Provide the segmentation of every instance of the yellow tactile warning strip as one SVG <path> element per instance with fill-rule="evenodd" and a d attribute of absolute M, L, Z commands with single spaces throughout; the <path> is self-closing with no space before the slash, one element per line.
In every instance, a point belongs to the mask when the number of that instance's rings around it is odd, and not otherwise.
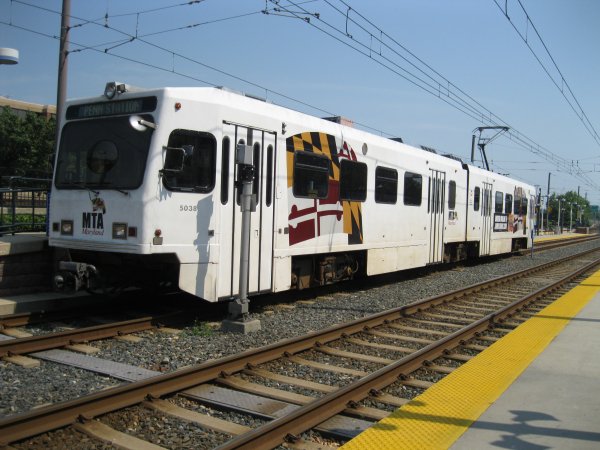
<path fill-rule="evenodd" d="M 587 235 L 583 234 L 569 234 L 565 233 L 565 234 L 554 235 L 536 236 L 534 238 L 534 242 L 550 241 L 557 240 L 563 240 L 575 238 L 585 237 Z"/>
<path fill-rule="evenodd" d="M 420 395 L 343 446 L 343 450 L 386 449 L 442 449 L 450 447 L 468 428 L 510 385 L 595 295 L 600 289 L 600 270 L 579 285 L 471 360 Z"/>

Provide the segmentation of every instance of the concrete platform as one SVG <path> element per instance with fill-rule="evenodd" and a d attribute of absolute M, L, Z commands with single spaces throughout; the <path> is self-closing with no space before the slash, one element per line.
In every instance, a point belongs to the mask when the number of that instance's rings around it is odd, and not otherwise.
<path fill-rule="evenodd" d="M 14 255 L 18 254 L 39 252 L 45 250 L 47 247 L 47 236 L 43 233 L 18 233 L 13 235 L 4 235 L 0 236 L 0 256 Z"/>
<path fill-rule="evenodd" d="M 49 287 L 47 292 L 29 293 L 18 295 L 6 294 L 0 297 L 0 315 L 30 312 L 43 310 L 47 311 L 79 307 L 96 302 L 95 298 L 84 292 L 68 296 L 63 293 L 52 292 Z M 47 236 L 43 233 L 18 233 L 0 236 L 0 256 L 3 260 L 1 275 L 6 276 L 7 260 L 19 259 L 17 255 L 31 254 L 38 254 L 41 262 L 48 253 Z M 27 279 L 22 283 L 31 282 L 32 276 L 22 276 Z M 7 290 L 18 290 L 21 285 Z M 48 278 L 51 274 L 49 267 Z M 39 258 L 35 255 L 31 258 Z M 15 255 L 18 258 L 10 258 Z"/>
<path fill-rule="evenodd" d="M 0 299 L 0 315 L 42 311 L 60 310 L 90 305 L 97 301 L 95 297 L 90 295 L 86 292 L 79 292 L 69 296 L 63 293 L 53 292 L 41 292 L 37 293 L 9 296 Z"/>
<path fill-rule="evenodd" d="M 544 351 L 499 398 L 479 418 L 453 445 L 451 449 L 548 449 L 600 449 L 600 295 L 596 294 L 592 301 L 575 317 Z"/>
<path fill-rule="evenodd" d="M 502 449 L 509 448 L 533 450 L 553 448 L 560 449 L 600 449 L 600 275 L 599 271 L 435 385 L 342 447 L 346 450 L 381 449 Z"/>

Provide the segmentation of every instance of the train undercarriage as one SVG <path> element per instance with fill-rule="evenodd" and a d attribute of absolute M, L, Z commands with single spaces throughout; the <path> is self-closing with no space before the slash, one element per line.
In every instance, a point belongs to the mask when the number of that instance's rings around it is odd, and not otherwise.
<path fill-rule="evenodd" d="M 57 291 L 72 292 L 80 290 L 86 290 L 91 293 L 110 294 L 116 294 L 128 288 L 137 288 L 167 291 L 176 289 L 178 284 L 179 270 L 179 262 L 175 254 L 142 255 L 102 252 L 103 253 L 77 250 L 57 249 L 55 256 L 55 264 L 54 287 Z"/>
<path fill-rule="evenodd" d="M 349 280 L 361 275 L 365 275 L 366 261 L 366 251 L 351 252 L 293 257 L 292 262 L 291 287 L 298 290 L 311 287 L 328 285 L 344 280 Z"/>

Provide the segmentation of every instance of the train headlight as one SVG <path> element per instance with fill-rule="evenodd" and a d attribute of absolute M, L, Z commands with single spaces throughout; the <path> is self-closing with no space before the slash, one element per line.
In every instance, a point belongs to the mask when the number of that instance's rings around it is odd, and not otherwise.
<path fill-rule="evenodd" d="M 112 228 L 112 235 L 113 239 L 127 239 L 127 224 L 125 223 L 113 223 Z"/>
<path fill-rule="evenodd" d="M 114 82 L 110 82 L 106 84 L 104 92 L 104 96 L 108 99 L 113 99 L 116 94 L 117 90 L 116 83 Z"/>
<path fill-rule="evenodd" d="M 104 93 L 105 97 L 110 100 L 114 98 L 117 93 L 120 94 L 128 91 L 128 86 L 123 83 L 113 81 L 106 83 Z"/>
<path fill-rule="evenodd" d="M 71 220 L 61 220 L 60 229 L 61 236 L 62 235 L 67 235 L 72 236 L 73 234 L 73 221 Z"/>

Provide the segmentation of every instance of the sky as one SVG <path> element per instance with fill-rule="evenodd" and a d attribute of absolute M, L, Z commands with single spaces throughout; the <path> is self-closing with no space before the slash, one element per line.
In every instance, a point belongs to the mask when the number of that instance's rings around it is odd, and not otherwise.
<path fill-rule="evenodd" d="M 402 137 L 408 144 L 426 146 L 470 160 L 473 129 L 492 123 L 509 124 L 515 140 L 502 135 L 485 146 L 491 169 L 539 186 L 546 195 L 549 172 L 551 194 L 578 190 L 593 204 L 600 204 L 600 70 L 600 1 L 592 0 L 342 0 L 204 0 L 193 2 L 182 0 L 71 0 L 67 94 L 68 99 L 101 95 L 107 81 L 116 80 L 139 87 L 188 86 L 227 86 L 315 116 L 341 115 L 377 134 Z M 0 46 L 19 49 L 19 65 L 0 65 L 0 96 L 36 103 L 56 104 L 61 0 L 0 0 Z M 477 151 L 475 165 L 483 164 Z M 527 40 L 532 52 L 517 32 Z"/>

